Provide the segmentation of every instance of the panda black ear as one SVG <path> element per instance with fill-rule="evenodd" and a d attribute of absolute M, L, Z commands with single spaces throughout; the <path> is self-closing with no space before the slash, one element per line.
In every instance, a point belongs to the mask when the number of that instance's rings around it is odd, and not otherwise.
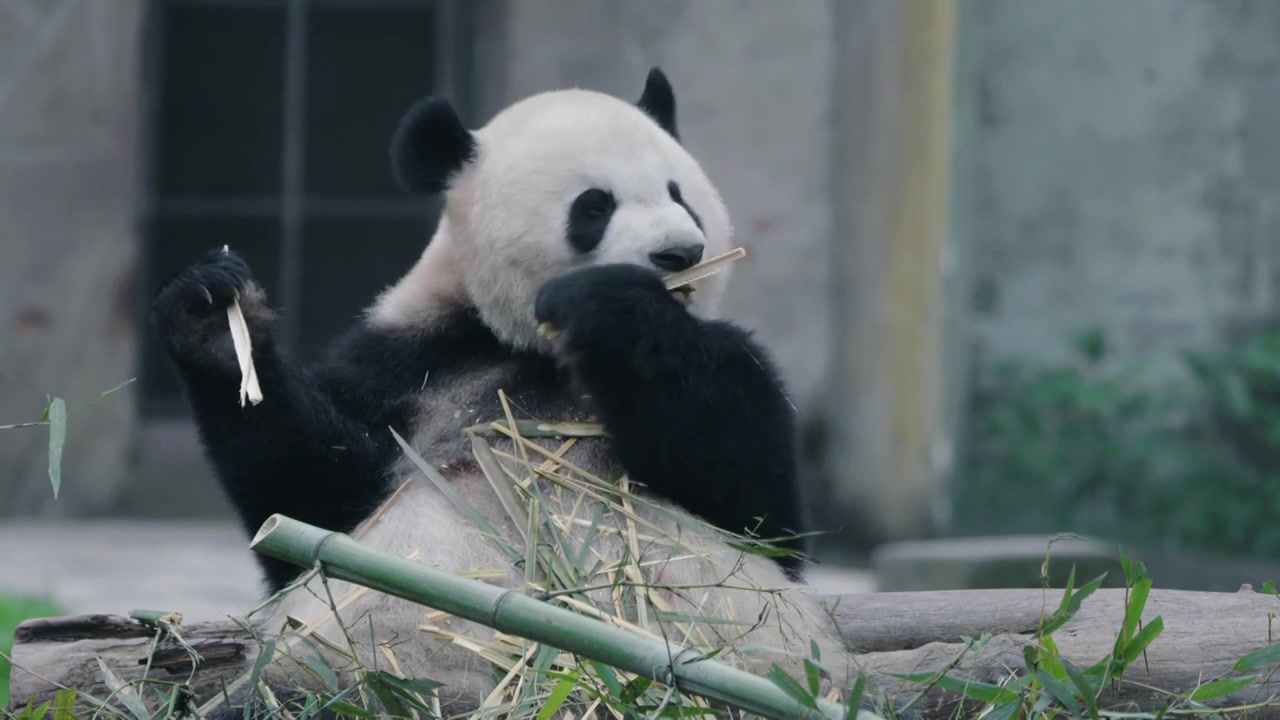
<path fill-rule="evenodd" d="M 638 107 L 652 118 L 669 134 L 674 138 L 679 139 L 676 120 L 676 102 L 673 89 L 668 79 L 661 69 L 657 67 L 653 67 L 648 74 L 643 92 L 637 103 Z"/>
<path fill-rule="evenodd" d="M 452 105 L 444 98 L 428 97 L 414 104 L 400 121 L 393 135 L 390 150 L 393 176 L 403 190 L 413 193 L 439 193 L 444 191 L 450 178 L 476 157 L 477 144 L 473 135 L 463 124 Z"/>

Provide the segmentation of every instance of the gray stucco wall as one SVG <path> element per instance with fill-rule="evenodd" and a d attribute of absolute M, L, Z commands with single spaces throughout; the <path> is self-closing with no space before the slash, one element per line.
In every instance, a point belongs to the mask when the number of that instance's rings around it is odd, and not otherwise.
<path fill-rule="evenodd" d="M 957 98 L 973 116 L 971 144 L 959 148 L 972 175 L 970 219 L 963 228 L 974 260 L 974 333 L 984 357 L 1063 358 L 1067 333 L 1094 323 L 1110 329 L 1118 360 L 1143 360 L 1165 370 L 1175 367 L 1179 350 L 1222 342 L 1236 328 L 1276 315 L 1280 286 L 1280 92 L 1280 4 L 1262 1 L 1113 0 L 969 0 L 966 44 L 973 56 L 975 95 Z"/>
<path fill-rule="evenodd" d="M 0 3 L 0 424 L 37 420 L 46 402 L 46 393 L 62 396 L 71 410 L 135 374 L 137 241 L 135 236 L 137 76 L 141 0 L 52 0 Z M 53 501 L 48 474 L 48 434 L 45 427 L 0 431 L 0 516 L 94 512 L 110 505 L 124 478 L 122 472 L 134 433 L 134 407 L 131 389 L 70 420 L 60 500 Z"/>

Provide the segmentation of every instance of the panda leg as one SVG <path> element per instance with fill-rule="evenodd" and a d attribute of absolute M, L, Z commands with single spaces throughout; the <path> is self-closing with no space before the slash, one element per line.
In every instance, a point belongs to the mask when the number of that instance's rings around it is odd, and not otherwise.
<path fill-rule="evenodd" d="M 338 411 L 330 397 L 305 370 L 285 357 L 278 349 L 273 332 L 273 316 L 246 263 L 240 257 L 217 250 L 173 277 L 159 289 L 152 303 L 157 332 L 183 379 L 202 441 L 228 497 L 237 510 L 245 530 L 252 535 L 272 513 L 282 513 L 311 524 L 340 531 L 349 530 L 375 508 L 387 491 L 382 473 L 386 451 L 373 442 L 371 429 Z M 226 308 L 238 296 L 250 332 L 254 363 L 265 398 L 260 404 L 241 407 L 238 398 L 240 373 L 229 331 Z M 298 567 L 259 555 L 271 589 L 279 589 L 297 575 Z"/>
<path fill-rule="evenodd" d="M 697 320 L 668 292 L 657 274 L 637 265 L 607 265 L 580 269 L 550 281 L 540 291 L 534 310 L 539 320 L 557 327 L 557 351 L 587 390 L 613 440 L 613 450 L 630 477 L 723 529 L 764 539 L 789 538 L 775 542 L 775 546 L 803 553 L 801 509 L 798 496 L 795 416 L 780 379 L 764 350 L 744 331 L 728 323 Z M 793 555 L 778 560 L 792 578 L 796 578 L 802 559 Z"/>

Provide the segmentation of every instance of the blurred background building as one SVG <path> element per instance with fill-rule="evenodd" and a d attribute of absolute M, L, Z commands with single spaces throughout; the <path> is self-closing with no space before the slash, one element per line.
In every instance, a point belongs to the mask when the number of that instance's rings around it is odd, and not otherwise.
<path fill-rule="evenodd" d="M 146 327 L 147 300 L 159 281 L 212 247 L 228 244 L 247 255 L 283 313 L 286 344 L 309 357 L 418 255 L 434 222 L 435 206 L 398 195 L 388 174 L 387 141 L 400 114 L 423 93 L 447 94 L 475 126 L 506 104 L 534 92 L 574 85 L 637 98 L 648 66 L 661 64 L 675 84 L 684 139 L 722 189 L 750 258 L 738 270 L 729 311 L 775 349 L 805 423 L 810 500 L 821 526 L 839 531 L 821 541 L 823 558 L 849 563 L 883 542 L 955 535 L 1075 531 L 1191 553 L 1264 557 L 1279 549 L 1280 345 L 1271 334 L 1280 293 L 1280 4 L 1262 0 L 909 0 L 518 0 L 0 0 L 0 424 L 36 419 L 52 393 L 75 407 L 132 376 L 137 383 L 70 420 L 60 497 L 49 492 L 47 436 L 39 427 L 0 432 L 0 519 L 230 517 L 201 455 L 180 385 Z"/>

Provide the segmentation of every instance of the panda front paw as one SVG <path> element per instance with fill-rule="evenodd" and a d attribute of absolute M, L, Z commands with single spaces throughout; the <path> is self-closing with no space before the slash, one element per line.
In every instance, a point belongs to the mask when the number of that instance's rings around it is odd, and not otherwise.
<path fill-rule="evenodd" d="M 207 350 L 211 342 L 222 346 L 228 331 L 226 310 L 233 300 L 239 299 L 252 335 L 258 336 L 255 319 L 263 317 L 262 294 L 255 283 L 251 269 L 238 254 L 217 249 L 208 253 L 203 259 L 171 276 L 155 293 L 152 304 L 152 311 L 161 340 L 173 351 L 187 352 Z"/>
<path fill-rule="evenodd" d="M 538 322 L 551 327 L 570 342 L 590 341 L 603 335 L 614 337 L 631 333 L 643 333 L 656 321 L 661 322 L 686 313 L 682 304 L 666 288 L 661 277 L 655 272 L 639 265 L 625 264 L 613 264 L 581 268 L 554 278 L 543 285 L 535 299 L 535 316 Z"/>

